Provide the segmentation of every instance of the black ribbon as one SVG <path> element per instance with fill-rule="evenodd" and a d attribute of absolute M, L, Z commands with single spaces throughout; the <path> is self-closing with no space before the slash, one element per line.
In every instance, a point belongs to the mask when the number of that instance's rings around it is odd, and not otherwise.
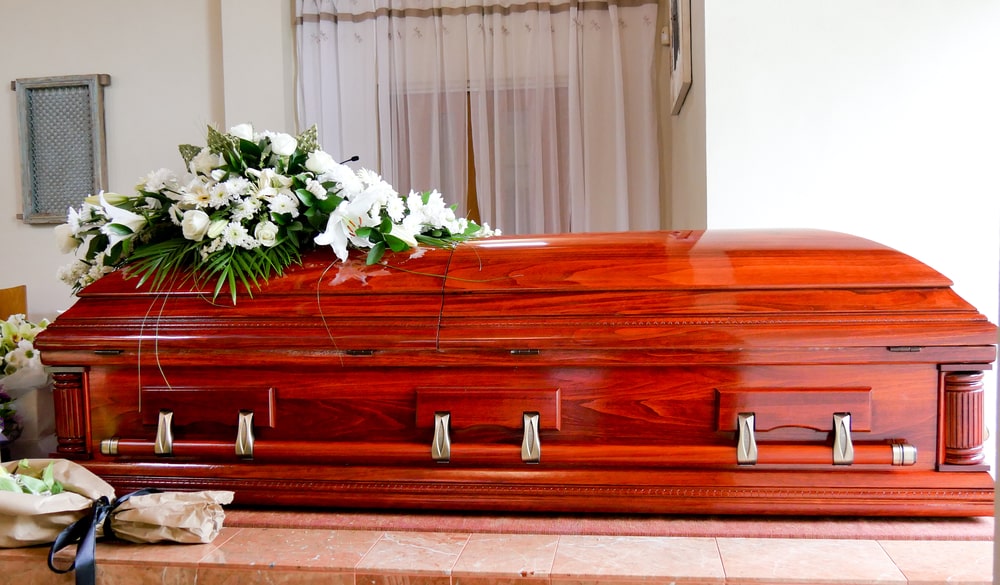
<path fill-rule="evenodd" d="M 76 570 L 75 581 L 76 585 L 96 585 L 96 560 L 95 556 L 97 527 L 103 524 L 103 536 L 112 536 L 111 520 L 113 511 L 133 496 L 157 493 L 162 490 L 154 488 L 144 488 L 115 499 L 112 503 L 105 495 L 96 500 L 88 514 L 62 531 L 51 546 L 48 557 L 48 566 L 53 572 L 61 574 Z M 68 568 L 58 569 L 54 563 L 54 557 L 60 551 L 73 543 L 78 543 L 75 559 Z"/>

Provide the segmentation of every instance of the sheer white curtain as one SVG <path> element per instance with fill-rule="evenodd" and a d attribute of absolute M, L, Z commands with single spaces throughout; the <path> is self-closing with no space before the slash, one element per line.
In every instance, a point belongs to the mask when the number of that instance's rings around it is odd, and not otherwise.
<path fill-rule="evenodd" d="M 657 9 L 656 0 L 555 0 L 551 2 L 459 0 L 298 0 L 299 124 L 318 124 L 322 145 L 336 157 L 360 156 L 360 165 L 377 170 L 402 192 L 437 188 L 465 214 L 472 159 L 476 200 L 481 219 L 509 234 L 659 229 L 659 163 L 654 81 Z"/>

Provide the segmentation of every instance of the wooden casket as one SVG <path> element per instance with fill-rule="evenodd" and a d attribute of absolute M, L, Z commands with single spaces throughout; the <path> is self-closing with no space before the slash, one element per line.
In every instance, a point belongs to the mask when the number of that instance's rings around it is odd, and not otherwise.
<path fill-rule="evenodd" d="M 993 513 L 993 481 L 984 460 L 984 373 L 995 359 L 996 327 L 952 290 L 949 279 L 902 253 L 864 239 L 825 231 L 706 231 L 501 237 L 386 256 L 382 265 L 366 266 L 361 254 L 342 264 L 327 250 L 308 252 L 302 262 L 233 302 L 187 287 L 153 292 L 116 272 L 94 283 L 36 341 L 53 374 L 59 456 L 78 460 L 123 492 L 144 487 L 235 490 L 237 505 L 342 508 L 713 514 L 979 516 Z"/>

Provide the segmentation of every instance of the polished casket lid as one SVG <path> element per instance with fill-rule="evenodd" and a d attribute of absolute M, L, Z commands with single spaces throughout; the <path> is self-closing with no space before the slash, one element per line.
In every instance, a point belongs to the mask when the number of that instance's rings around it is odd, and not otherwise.
<path fill-rule="evenodd" d="M 79 292 L 79 300 L 50 326 L 38 343 L 48 365 L 73 362 L 72 352 L 114 348 L 130 352 L 155 340 L 160 357 L 171 353 L 194 360 L 199 347 L 219 352 L 310 353 L 501 349 L 505 351 L 629 349 L 634 350 L 740 350 L 754 348 L 783 348 L 993 345 L 997 329 L 952 290 L 951 280 L 910 256 L 863 238 L 821 230 L 712 230 L 507 236 L 466 242 L 453 249 L 424 248 L 385 256 L 381 265 L 367 266 L 359 252 L 342 264 L 327 249 L 307 252 L 299 264 L 232 302 L 223 294 L 213 302 L 209 291 L 193 289 L 189 280 L 156 292 L 117 271 Z"/>

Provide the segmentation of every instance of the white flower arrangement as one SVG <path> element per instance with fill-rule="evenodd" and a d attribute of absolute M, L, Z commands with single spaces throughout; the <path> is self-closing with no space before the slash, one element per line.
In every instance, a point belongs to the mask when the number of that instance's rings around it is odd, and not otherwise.
<path fill-rule="evenodd" d="M 206 147 L 179 146 L 187 170 L 181 175 L 164 168 L 149 173 L 130 195 L 104 192 L 88 196 L 80 207 L 68 209 L 67 223 L 55 228 L 63 252 L 78 254 L 74 261 L 61 269 L 58 277 L 78 291 L 119 267 L 159 288 L 169 279 L 193 278 L 197 285 L 214 280 L 214 297 L 226 286 L 235 304 L 239 284 L 248 291 L 300 259 L 301 252 L 312 245 L 329 246 L 340 261 L 347 260 L 350 248 L 368 250 L 366 263 L 377 264 L 387 250 L 400 252 L 423 244 L 445 247 L 470 239 L 500 235 L 497 231 L 456 216 L 437 191 L 410 194 L 403 198 L 375 172 L 364 169 L 356 172 L 319 148 L 315 126 L 297 137 L 268 131 L 255 132 L 250 124 L 240 124 L 223 133 L 209 127 Z"/>
<path fill-rule="evenodd" d="M 15 403 L 19 394 L 28 389 L 40 386 L 48 379 L 41 361 L 40 352 L 34 348 L 34 341 L 37 335 L 49 325 L 47 320 L 34 323 L 27 320 L 24 314 L 15 314 L 0 323 L 0 436 L 12 441 L 18 438 L 23 430 L 23 424 L 16 412 Z"/>

